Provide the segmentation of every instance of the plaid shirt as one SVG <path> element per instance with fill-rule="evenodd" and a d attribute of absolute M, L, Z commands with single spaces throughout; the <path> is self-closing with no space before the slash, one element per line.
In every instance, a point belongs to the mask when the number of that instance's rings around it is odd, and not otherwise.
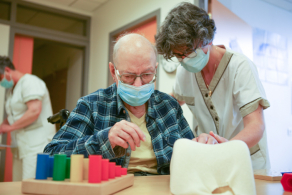
<path fill-rule="evenodd" d="M 85 158 L 92 154 L 98 154 L 124 167 L 128 167 L 131 154 L 131 148 L 125 149 L 119 146 L 112 149 L 108 136 L 109 130 L 118 122 L 122 120 L 131 121 L 129 115 L 117 93 L 117 88 L 115 83 L 106 89 L 100 89 L 93 93 L 79 99 L 76 107 L 71 113 L 66 123 L 56 134 L 51 142 L 45 147 L 44 152 L 52 154 L 63 153 L 69 156 L 72 154 L 84 154 Z M 169 167 L 173 149 L 174 142 L 180 138 L 185 138 L 192 139 L 194 136 L 185 118 L 184 118 L 182 109 L 176 100 L 167 94 L 155 90 L 148 101 L 148 109 L 146 117 L 146 125 L 151 137 L 153 148 L 157 161 L 157 170 L 159 174 L 169 174 Z"/>

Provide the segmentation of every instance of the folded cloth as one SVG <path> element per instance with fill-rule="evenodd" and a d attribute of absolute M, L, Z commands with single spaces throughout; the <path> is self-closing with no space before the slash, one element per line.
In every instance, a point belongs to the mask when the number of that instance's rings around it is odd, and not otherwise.
<path fill-rule="evenodd" d="M 170 189 L 173 194 L 194 194 L 207 195 L 214 194 L 218 192 L 222 195 L 256 195 L 255 184 L 249 150 L 247 146 L 244 142 L 237 140 L 215 145 L 210 145 L 199 143 L 186 139 L 179 139 L 174 143 L 173 153 L 170 165 Z"/>

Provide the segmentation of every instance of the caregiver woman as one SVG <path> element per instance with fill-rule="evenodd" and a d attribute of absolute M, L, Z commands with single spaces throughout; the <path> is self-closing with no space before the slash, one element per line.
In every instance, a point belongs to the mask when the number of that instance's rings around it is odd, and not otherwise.
<path fill-rule="evenodd" d="M 250 150 L 251 158 L 254 169 L 263 169 L 269 167 L 269 159 L 267 153 L 267 148 L 263 110 L 270 106 L 261 83 L 258 76 L 257 69 L 253 63 L 245 56 L 228 49 L 223 45 L 213 45 L 212 43 L 216 29 L 214 20 L 209 18 L 208 14 L 203 10 L 190 3 L 181 3 L 180 5 L 172 9 L 167 16 L 156 37 L 156 46 L 159 54 L 163 55 L 166 60 L 175 57 L 180 61 L 181 65 L 177 70 L 176 79 L 172 95 L 183 105 L 185 102 L 194 115 L 196 127 L 194 133 L 198 135 L 202 133 L 206 133 L 215 137 L 219 144 L 231 140 L 241 140 L 245 142 Z"/>

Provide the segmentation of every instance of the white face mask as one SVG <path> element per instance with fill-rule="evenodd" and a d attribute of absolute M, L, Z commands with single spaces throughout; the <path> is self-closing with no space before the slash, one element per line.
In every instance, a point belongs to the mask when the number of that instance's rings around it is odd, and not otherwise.
<path fill-rule="evenodd" d="M 182 60 L 179 60 L 182 62 L 180 62 L 181 64 L 187 71 L 195 73 L 199 72 L 205 67 L 209 60 L 210 51 L 208 45 L 208 51 L 206 55 L 204 52 L 201 48 L 196 49 L 196 51 L 188 55 L 188 57 L 187 57 Z M 195 57 L 191 57 L 194 56 L 194 55 L 196 54 L 196 56 Z"/>

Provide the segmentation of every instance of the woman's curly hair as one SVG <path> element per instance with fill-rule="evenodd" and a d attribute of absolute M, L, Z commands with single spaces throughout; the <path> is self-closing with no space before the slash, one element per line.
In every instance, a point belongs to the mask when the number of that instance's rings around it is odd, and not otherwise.
<path fill-rule="evenodd" d="M 202 9 L 190 3 L 184 2 L 171 10 L 160 28 L 158 33 L 155 37 L 156 41 L 156 47 L 159 54 L 162 54 L 165 59 L 169 59 L 174 56 L 173 51 L 174 49 L 179 51 L 185 53 L 194 49 L 199 43 L 203 47 L 209 43 L 213 40 L 216 29 L 214 20 L 209 18 L 209 15 Z"/>

